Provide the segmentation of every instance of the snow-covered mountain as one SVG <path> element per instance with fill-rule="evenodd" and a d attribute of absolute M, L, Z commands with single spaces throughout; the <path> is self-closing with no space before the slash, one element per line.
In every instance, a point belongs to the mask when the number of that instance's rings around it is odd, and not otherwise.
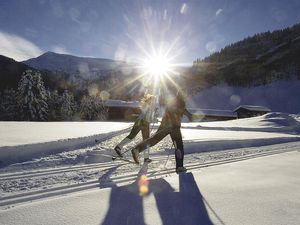
<path fill-rule="evenodd" d="M 122 70 L 123 71 L 133 66 L 125 62 L 108 59 L 95 58 L 85 57 L 79 57 L 71 55 L 54 53 L 55 52 L 47 52 L 35 58 L 24 61 L 25 64 L 37 69 L 44 70 L 57 71 L 61 71 L 73 75 L 78 74 L 83 77 L 88 78 L 101 75 L 106 75 L 112 71 L 118 71 Z"/>

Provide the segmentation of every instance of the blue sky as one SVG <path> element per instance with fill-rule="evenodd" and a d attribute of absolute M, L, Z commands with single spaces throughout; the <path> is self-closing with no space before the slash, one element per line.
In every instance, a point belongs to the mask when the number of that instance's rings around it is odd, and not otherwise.
<path fill-rule="evenodd" d="M 152 0 L 148 1 L 102 0 L 52 0 L 1 0 L 0 5 L 0 54 L 8 56 L 20 61 L 37 56 L 47 51 L 52 51 L 60 53 L 68 53 L 80 56 L 88 56 L 133 61 L 143 57 L 148 53 L 152 54 L 159 49 L 163 52 L 167 52 L 174 62 L 191 64 L 193 60 L 207 56 L 229 44 L 259 32 L 284 28 L 300 22 L 300 0 L 204 0 L 182 1 L 173 0 L 165 1 Z"/>

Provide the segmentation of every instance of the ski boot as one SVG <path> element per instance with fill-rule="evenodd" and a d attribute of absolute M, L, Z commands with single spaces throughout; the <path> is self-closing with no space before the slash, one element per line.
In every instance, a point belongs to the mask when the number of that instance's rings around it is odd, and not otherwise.
<path fill-rule="evenodd" d="M 177 166 L 176 171 L 177 175 L 179 173 L 184 173 L 188 170 L 186 168 L 182 166 L 183 167 L 178 167 Z"/>
<path fill-rule="evenodd" d="M 114 149 L 118 156 L 118 157 L 122 158 L 123 156 L 121 152 L 121 148 L 118 146 L 117 145 Z"/>
<path fill-rule="evenodd" d="M 153 161 L 149 158 L 144 158 L 144 163 L 151 163 Z"/>

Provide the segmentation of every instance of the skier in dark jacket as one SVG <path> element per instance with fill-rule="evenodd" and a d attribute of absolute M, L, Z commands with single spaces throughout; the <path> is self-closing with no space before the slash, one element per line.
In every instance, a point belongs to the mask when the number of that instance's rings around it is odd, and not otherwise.
<path fill-rule="evenodd" d="M 187 111 L 185 101 L 183 96 L 181 92 L 178 90 L 176 94 L 170 97 L 166 98 L 165 105 L 165 113 L 162 119 L 162 121 L 157 131 L 153 136 L 146 140 L 145 140 L 138 144 L 131 150 L 134 161 L 138 164 L 139 162 L 139 153 L 143 151 L 148 147 L 154 146 L 156 144 L 168 135 L 170 135 L 174 144 L 175 149 L 176 169 L 177 173 L 186 171 L 186 169 L 183 165 L 184 154 L 184 150 L 181 132 L 180 130 L 181 124 L 181 119 L 184 114 L 192 121 L 193 115 Z"/>
<path fill-rule="evenodd" d="M 140 131 L 142 132 L 143 141 L 144 140 L 148 139 L 150 135 L 150 124 L 154 118 L 156 109 L 155 105 L 156 101 L 156 97 L 153 95 L 149 94 L 145 94 L 141 101 L 141 113 L 135 122 L 131 130 L 130 134 L 123 139 L 114 149 L 115 150 L 119 157 L 123 157 L 121 152 L 123 147 L 124 146 L 133 140 Z M 144 162 L 149 162 L 153 161 L 149 158 L 149 147 L 144 153 Z"/>

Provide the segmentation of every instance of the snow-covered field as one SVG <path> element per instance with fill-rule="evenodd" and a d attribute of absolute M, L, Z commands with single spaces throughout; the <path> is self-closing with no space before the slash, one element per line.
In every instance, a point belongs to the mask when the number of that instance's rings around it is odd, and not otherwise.
<path fill-rule="evenodd" d="M 50 154 L 57 153 L 94 145 L 96 140 L 100 141 L 124 131 L 133 124 L 132 123 L 112 122 L 0 122 L 0 166 L 1 166 L 13 163 L 26 161 L 37 157 L 46 156 Z"/>
<path fill-rule="evenodd" d="M 122 161 L 111 161 L 112 148 L 128 134 L 128 129 L 133 123 L 121 123 L 117 122 L 103 123 L 95 122 L 79 123 L 49 123 L 1 122 L 0 145 L 0 162 L 8 158 L 10 163 L 3 163 L 0 169 L 0 206 L 7 211 L 12 205 L 21 204 L 34 200 L 42 200 L 48 197 L 71 193 L 82 190 L 128 185 L 133 182 L 142 167 Z M 280 113 L 270 113 L 263 116 L 251 118 L 220 122 L 198 122 L 181 124 L 185 150 L 185 165 L 191 171 L 196 171 L 203 167 L 279 153 L 300 150 L 300 116 Z M 171 175 L 174 171 L 175 166 L 173 148 L 170 138 L 168 137 L 151 149 L 150 156 L 154 161 L 147 166 L 149 179 L 155 179 Z M 129 148 L 142 139 L 140 134 L 134 142 L 126 146 Z M 23 152 L 23 158 L 10 153 L 16 154 Z M 130 153 L 126 157 L 131 158 Z M 60 141 L 64 144 L 59 146 Z M 95 139 L 99 140 L 95 144 Z"/>
<path fill-rule="evenodd" d="M 55 141 L 66 139 L 72 139 L 89 136 L 104 134 L 124 129 L 132 125 L 132 123 L 118 122 L 119 123 L 113 122 L 0 122 L 0 147 L 7 146 L 15 146 L 28 144 L 32 144 Z"/>

